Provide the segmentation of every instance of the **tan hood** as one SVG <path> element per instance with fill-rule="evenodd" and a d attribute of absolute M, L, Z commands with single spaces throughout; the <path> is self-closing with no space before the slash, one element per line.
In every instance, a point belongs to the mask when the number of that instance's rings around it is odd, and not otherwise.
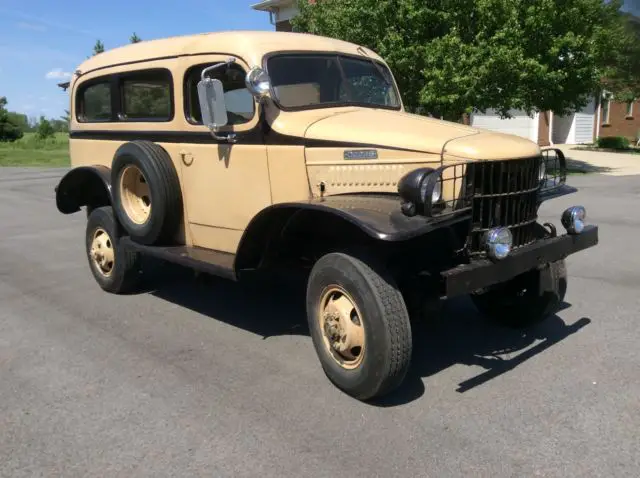
<path fill-rule="evenodd" d="M 445 143 L 453 139 L 477 134 L 479 130 L 456 123 L 447 122 L 402 112 L 374 109 L 356 109 L 324 118 L 312 123 L 305 132 L 306 139 L 335 141 L 341 143 L 351 143 L 406 150 L 436 154 L 440 154 Z"/>
<path fill-rule="evenodd" d="M 309 126 L 305 134 L 307 139 L 334 141 L 340 143 L 369 145 L 378 147 L 405 150 L 443 155 L 445 160 L 467 159 L 484 160 L 513 159 L 538 155 L 540 151 L 536 143 L 518 136 L 487 131 L 455 123 L 394 111 L 368 109 L 357 109 L 318 119 Z"/>

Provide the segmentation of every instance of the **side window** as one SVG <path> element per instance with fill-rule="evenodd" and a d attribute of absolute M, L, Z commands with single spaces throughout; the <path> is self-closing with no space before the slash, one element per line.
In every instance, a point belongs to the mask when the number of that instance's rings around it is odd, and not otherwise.
<path fill-rule="evenodd" d="M 254 117 L 254 100 L 252 95 L 245 86 L 245 79 L 246 73 L 238 64 L 233 64 L 227 67 L 214 70 L 209 73 L 209 77 L 218 79 L 222 82 L 225 94 L 225 100 L 228 116 L 228 121 L 231 126 L 249 122 Z M 185 112 L 187 120 L 193 124 L 202 124 L 202 117 L 197 94 L 197 85 L 200 79 L 202 70 L 212 64 L 202 64 L 190 68 L 185 74 Z"/>
<path fill-rule="evenodd" d="M 78 122 L 99 122 L 110 121 L 112 117 L 111 98 L 111 86 L 109 81 L 105 80 L 104 82 L 96 83 L 80 89 L 77 100 L 78 104 L 77 113 Z"/>
<path fill-rule="evenodd" d="M 121 120 L 140 121 L 167 121 L 172 120 L 171 75 L 165 70 L 147 72 L 123 77 L 120 84 L 122 112 Z"/>

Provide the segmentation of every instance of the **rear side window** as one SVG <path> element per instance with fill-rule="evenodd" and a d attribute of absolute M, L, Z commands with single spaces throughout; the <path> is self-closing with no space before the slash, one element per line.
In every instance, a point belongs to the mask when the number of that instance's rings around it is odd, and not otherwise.
<path fill-rule="evenodd" d="M 171 82 L 170 74 L 165 70 L 154 72 L 147 72 L 133 76 L 124 76 L 121 81 L 120 86 L 122 105 L 121 120 L 140 121 L 144 120 L 159 121 L 168 121 L 172 119 Z"/>
<path fill-rule="evenodd" d="M 87 86 L 80 91 L 79 98 L 79 103 L 78 120 L 81 122 L 91 122 L 110 121 L 112 117 L 111 88 L 109 81 L 104 81 Z"/>
<path fill-rule="evenodd" d="M 254 117 L 254 98 L 245 85 L 246 72 L 238 64 L 232 64 L 225 68 L 216 69 L 208 73 L 209 77 L 218 79 L 222 81 L 228 117 L 228 124 L 235 125 L 249 122 Z M 185 113 L 188 121 L 193 124 L 202 124 L 202 118 L 197 91 L 197 85 L 200 80 L 202 70 L 213 64 L 201 64 L 190 68 L 185 74 Z"/>

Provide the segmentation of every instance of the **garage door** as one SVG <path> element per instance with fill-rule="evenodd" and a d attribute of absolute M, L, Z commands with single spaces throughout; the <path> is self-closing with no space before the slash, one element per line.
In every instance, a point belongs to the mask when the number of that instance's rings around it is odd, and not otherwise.
<path fill-rule="evenodd" d="M 575 114 L 575 144 L 591 143 L 593 142 L 594 134 L 594 125 L 595 103 L 593 100 L 584 108 Z"/>
<path fill-rule="evenodd" d="M 517 135 L 531 140 L 537 142 L 538 138 L 538 120 L 537 115 L 532 118 L 528 116 L 525 112 L 517 110 L 509 110 L 512 118 L 508 119 L 503 119 L 493 110 L 487 110 L 484 114 L 480 113 L 474 113 L 471 117 L 471 125 L 475 127 L 504 133 Z"/>

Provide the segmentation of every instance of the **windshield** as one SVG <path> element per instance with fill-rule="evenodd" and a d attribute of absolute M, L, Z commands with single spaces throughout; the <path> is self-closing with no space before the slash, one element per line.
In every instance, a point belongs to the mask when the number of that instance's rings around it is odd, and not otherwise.
<path fill-rule="evenodd" d="M 327 54 L 287 54 L 271 57 L 266 64 L 277 102 L 284 108 L 301 109 L 335 106 L 353 105 L 395 109 L 400 109 L 400 101 L 390 73 L 387 67 L 370 59 L 361 59 L 343 55 Z"/>

